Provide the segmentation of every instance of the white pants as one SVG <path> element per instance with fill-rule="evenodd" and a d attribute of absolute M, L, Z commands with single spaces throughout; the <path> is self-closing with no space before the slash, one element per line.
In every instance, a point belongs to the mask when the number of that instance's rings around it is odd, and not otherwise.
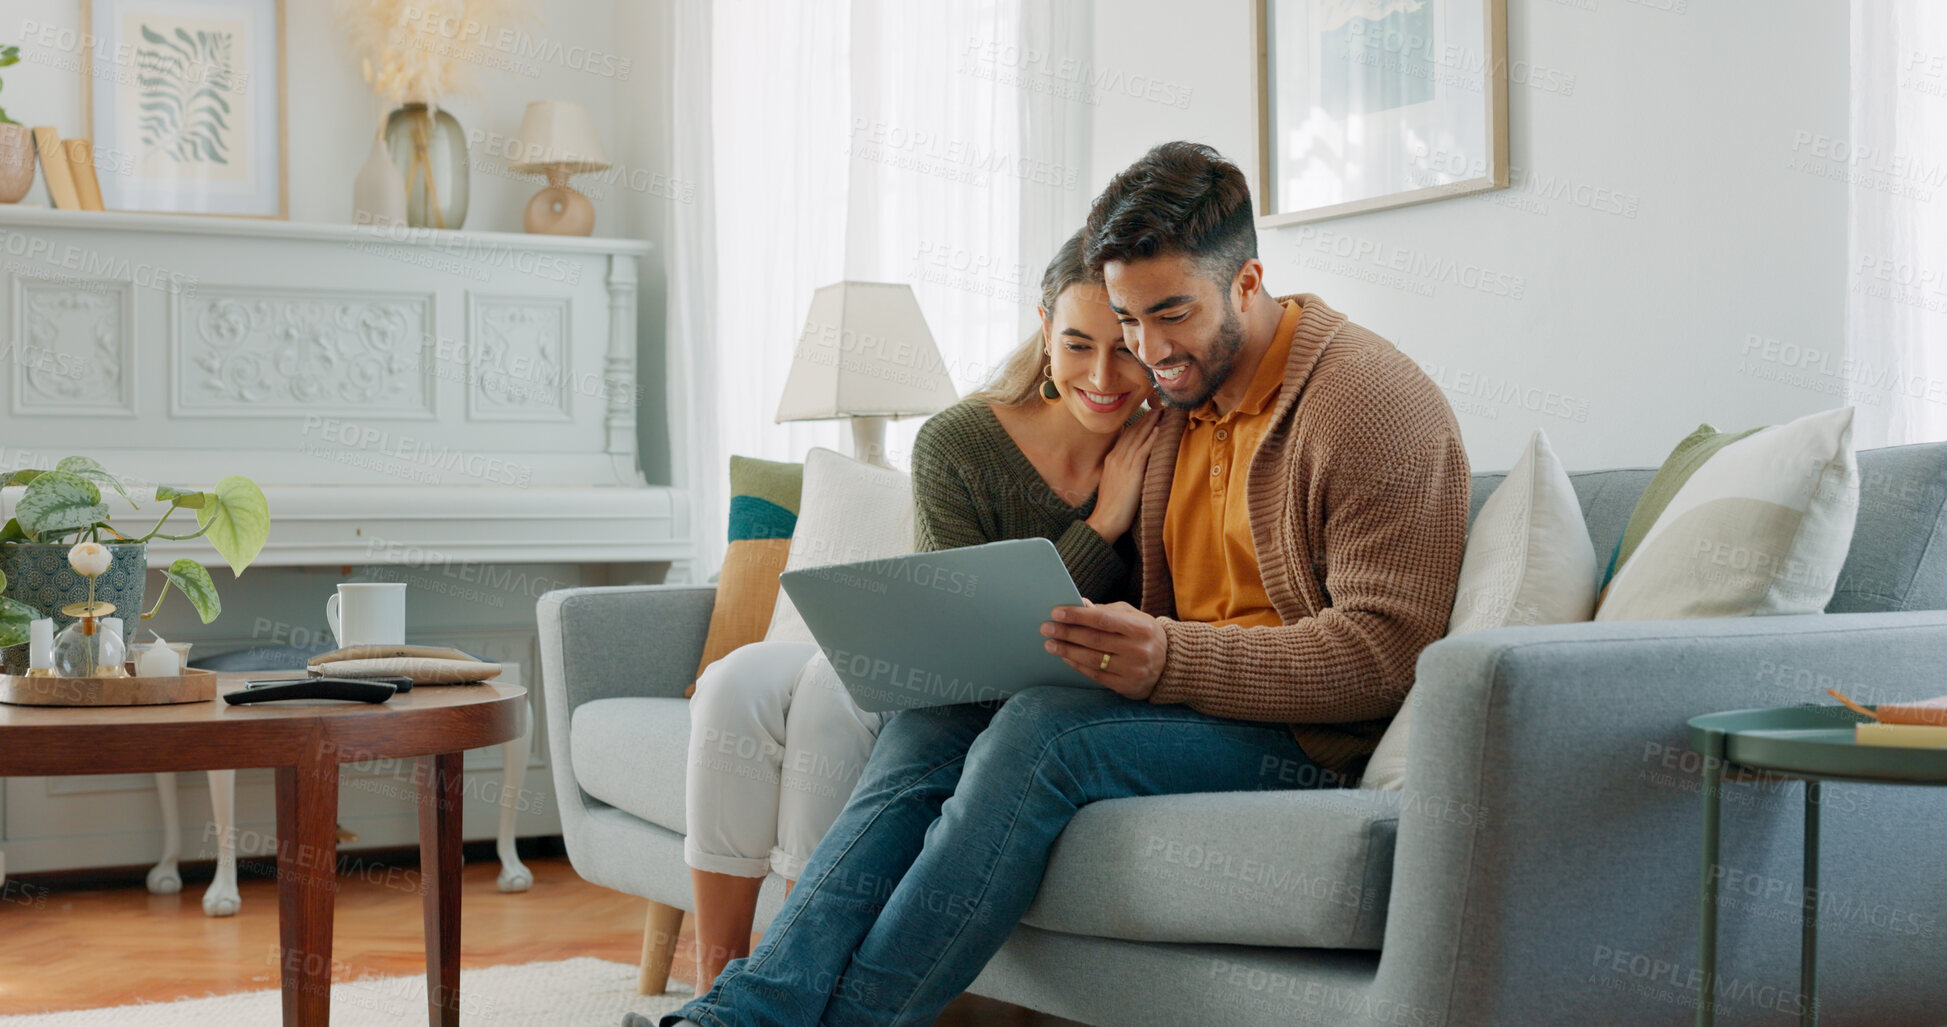
<path fill-rule="evenodd" d="M 694 869 L 744 877 L 761 877 L 772 870 L 794 881 L 850 797 L 881 726 L 882 715 L 859 710 L 839 681 L 827 658 L 811 642 L 761 641 L 738 648 L 708 667 L 698 681 L 692 701 L 686 791 L 685 861 Z"/>

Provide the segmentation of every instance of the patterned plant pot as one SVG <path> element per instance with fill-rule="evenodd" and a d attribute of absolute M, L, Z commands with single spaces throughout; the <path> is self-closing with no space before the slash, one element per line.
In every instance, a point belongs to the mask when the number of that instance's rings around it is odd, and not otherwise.
<path fill-rule="evenodd" d="M 61 606 L 89 599 L 89 581 L 76 573 L 68 563 L 69 543 L 0 543 L 0 571 L 6 575 L 5 595 L 36 609 L 41 615 L 54 618 L 56 633 L 74 619 L 60 614 Z M 124 640 L 133 639 L 143 607 L 146 565 L 146 543 L 103 543 L 114 556 L 108 571 L 96 580 L 94 598 L 115 604 L 116 616 L 124 619 Z M 24 673 L 28 660 L 28 646 L 23 644 L 0 649 L 0 668 L 10 674 Z"/>

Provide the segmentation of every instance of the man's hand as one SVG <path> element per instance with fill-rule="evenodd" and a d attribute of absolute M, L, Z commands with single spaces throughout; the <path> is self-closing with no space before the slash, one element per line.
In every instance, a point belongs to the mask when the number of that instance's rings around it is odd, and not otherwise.
<path fill-rule="evenodd" d="M 1123 696 L 1141 701 L 1149 698 L 1161 676 L 1166 656 L 1166 636 L 1160 621 L 1125 602 L 1103 605 L 1084 600 L 1084 606 L 1057 606 L 1051 612 L 1052 620 L 1042 625 L 1042 633 L 1050 638 L 1045 647 L 1088 677 Z M 1109 655 L 1109 667 L 1102 667 L 1104 653 Z"/>

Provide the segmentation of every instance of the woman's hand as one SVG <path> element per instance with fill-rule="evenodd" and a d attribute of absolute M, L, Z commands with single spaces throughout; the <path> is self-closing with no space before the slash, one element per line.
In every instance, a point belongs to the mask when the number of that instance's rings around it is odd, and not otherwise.
<path fill-rule="evenodd" d="M 1153 408 L 1122 430 L 1104 461 L 1095 508 L 1086 522 L 1106 541 L 1113 543 L 1132 527 L 1142 490 L 1145 469 L 1161 416 L 1161 406 Z"/>

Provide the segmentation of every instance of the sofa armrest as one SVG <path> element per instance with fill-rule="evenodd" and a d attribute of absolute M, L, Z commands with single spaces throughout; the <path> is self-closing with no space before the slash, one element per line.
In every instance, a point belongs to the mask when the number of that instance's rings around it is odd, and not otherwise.
<path fill-rule="evenodd" d="M 1602 1022 L 1657 1022 L 1696 996 L 1702 762 L 1685 741 L 1688 718 L 1721 710 L 1831 702 L 1826 687 L 1871 704 L 1947 693 L 1947 611 L 1657 622 L 1607 622 L 1484 631 L 1439 642 L 1422 653 L 1410 702 L 1420 703 L 1410 748 L 1381 975 L 1395 999 L 1457 1023 L 1561 1022 L 1574 1011 L 1600 1011 Z M 1827 932 L 1820 944 L 1821 1005 L 1828 1011 L 1871 1009 L 1871 1022 L 1917 1022 L 1947 1003 L 1947 985 L 1931 970 L 1947 959 L 1947 933 L 1932 929 L 1947 908 L 1923 854 L 1938 850 L 1936 825 L 1947 810 L 1941 790 L 1828 784 L 1822 809 L 1827 885 L 1843 867 L 1845 908 L 1890 911 L 1846 933 Z M 1796 988 L 1802 789 L 1796 782 L 1727 783 L 1724 794 L 1723 880 L 1758 881 L 1720 902 L 1720 1022 L 1746 1022 L 1793 1011 L 1767 1002 Z M 1744 984 L 1725 997 L 1724 981 Z"/>
<path fill-rule="evenodd" d="M 578 588 L 550 591 L 538 599 L 537 618 L 544 672 L 551 699 L 558 683 L 561 714 L 567 715 L 584 702 L 613 697 L 680 697 L 693 680 L 704 644 L 716 594 L 715 585 L 656 585 Z"/>
<path fill-rule="evenodd" d="M 547 592 L 536 603 L 549 752 L 564 834 L 571 860 L 578 866 L 586 865 L 591 815 L 606 805 L 586 794 L 575 777 L 572 744 L 573 713 L 582 704 L 600 699 L 628 697 L 680 697 L 692 679 L 702 652 L 715 599 L 715 585 L 658 585 L 574 588 Z"/>

